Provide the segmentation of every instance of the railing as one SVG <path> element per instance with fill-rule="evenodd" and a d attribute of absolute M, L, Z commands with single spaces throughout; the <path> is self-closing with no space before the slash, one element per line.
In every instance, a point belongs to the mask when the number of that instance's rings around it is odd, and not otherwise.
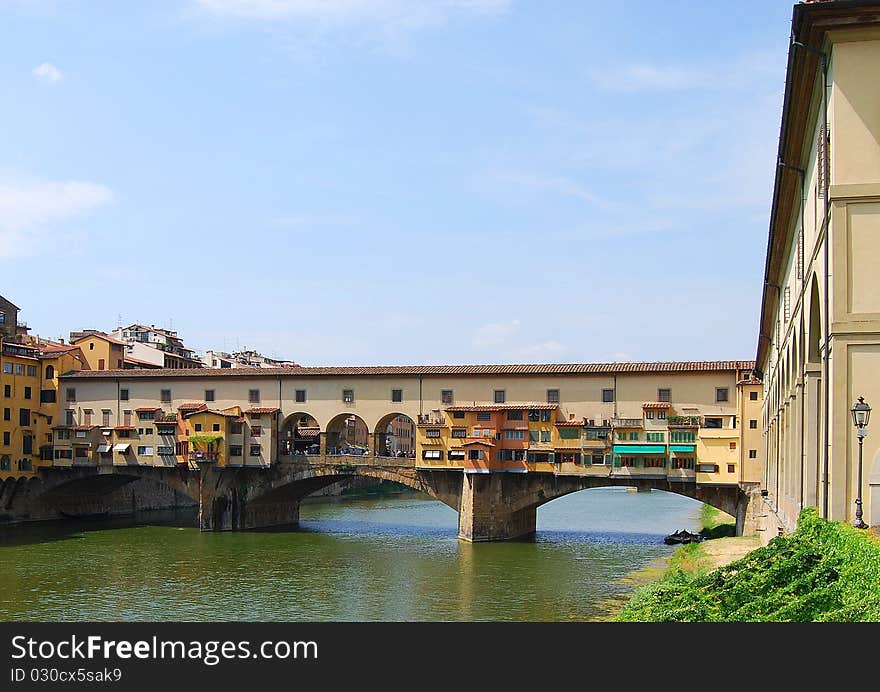
<path fill-rule="evenodd" d="M 701 427 L 702 423 L 702 416 L 696 415 L 689 415 L 687 416 L 669 416 L 667 419 L 667 427 Z"/>
<path fill-rule="evenodd" d="M 427 414 L 422 414 L 418 416 L 418 424 L 423 425 L 446 425 L 446 419 L 444 415 L 435 416 Z"/>
<path fill-rule="evenodd" d="M 189 453 L 189 461 L 217 461 L 219 458 L 219 452 L 215 451 L 195 451 Z"/>
<path fill-rule="evenodd" d="M 613 418 L 612 423 L 613 427 L 643 427 L 643 420 L 640 418 Z"/>

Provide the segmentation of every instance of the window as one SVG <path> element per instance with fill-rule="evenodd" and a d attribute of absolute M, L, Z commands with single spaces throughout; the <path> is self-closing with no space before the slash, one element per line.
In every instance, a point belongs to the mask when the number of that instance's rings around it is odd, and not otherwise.
<path fill-rule="evenodd" d="M 757 457 L 757 450 L 753 449 L 749 450 L 749 458 L 752 459 L 756 459 Z"/>
<path fill-rule="evenodd" d="M 639 439 L 639 433 L 635 431 L 631 431 L 630 433 L 629 431 L 629 440 L 632 441 L 638 441 Z"/>
<path fill-rule="evenodd" d="M 70 409 L 65 409 L 65 425 L 70 426 L 74 426 L 74 420 L 75 414 L 74 410 Z"/>
<path fill-rule="evenodd" d="M 8 431 L 4 431 L 3 434 L 3 442 L 4 446 L 9 446 L 11 442 L 10 439 L 10 432 Z"/>
<path fill-rule="evenodd" d="M 249 403 L 260 403 L 260 391 L 257 389 L 249 389 L 248 399 Z"/>
<path fill-rule="evenodd" d="M 32 389 L 33 388 L 25 386 L 27 387 L 24 387 L 24 398 L 27 399 L 31 399 L 32 397 Z"/>
<path fill-rule="evenodd" d="M 262 426 L 260 425 L 252 425 L 251 428 L 251 436 L 254 437 L 260 437 L 262 434 Z"/>
<path fill-rule="evenodd" d="M 0 324 L 5 324 L 6 320 L 5 313 L 4 311 L 0 311 Z"/>
<path fill-rule="evenodd" d="M 36 377 L 37 375 L 37 366 L 32 365 L 28 365 L 26 369 L 26 372 L 27 376 L 32 377 Z"/>
<path fill-rule="evenodd" d="M 644 468 L 664 468 L 666 463 L 665 457 L 645 457 L 644 460 Z"/>
<path fill-rule="evenodd" d="M 104 409 L 102 412 L 102 427 L 110 427 L 110 419 L 111 411 Z"/>
<path fill-rule="evenodd" d="M 725 402 L 729 401 L 729 392 L 728 388 L 716 388 L 716 402 Z"/>
<path fill-rule="evenodd" d="M 478 412 L 476 416 L 476 420 L 483 422 L 491 420 L 491 414 L 488 412 Z"/>
<path fill-rule="evenodd" d="M 13 367 L 12 363 L 4 363 L 3 368 L 3 373 L 6 374 L 13 374 Z"/>
<path fill-rule="evenodd" d="M 102 371 L 106 369 L 105 366 L 105 359 L 98 359 L 98 370 Z"/>
<path fill-rule="evenodd" d="M 714 473 L 718 471 L 718 466 L 714 464 L 698 464 L 696 470 L 703 473 Z"/>
<path fill-rule="evenodd" d="M 152 410 L 146 410 L 142 411 L 138 411 L 138 417 L 143 420 L 154 420 L 155 418 L 156 412 Z"/>
<path fill-rule="evenodd" d="M 646 441 L 651 442 L 665 442 L 665 433 L 661 432 L 646 432 Z"/>
<path fill-rule="evenodd" d="M 440 430 L 438 429 L 427 429 L 425 433 L 426 438 L 440 438 Z"/>
<path fill-rule="evenodd" d="M 261 445 L 257 444 L 253 445 L 250 445 L 250 456 L 260 456 L 261 454 Z"/>
<path fill-rule="evenodd" d="M 455 460 L 465 460 L 465 452 L 462 450 L 450 450 L 447 456 L 450 461 Z"/>
<path fill-rule="evenodd" d="M 423 459 L 442 459 L 442 450 L 423 450 Z"/>
<path fill-rule="evenodd" d="M 151 446 L 138 446 L 137 450 L 137 454 L 143 456 L 153 456 L 153 452 L 154 448 Z"/>
<path fill-rule="evenodd" d="M 461 439 L 467 437 L 467 432 L 465 428 L 452 428 L 452 438 L 456 438 Z"/>
<path fill-rule="evenodd" d="M 11 398 L 11 385 L 6 384 L 8 385 L 4 385 L 4 394 L 5 398 Z"/>
<path fill-rule="evenodd" d="M 549 443 L 551 440 L 551 431 L 547 430 L 540 430 L 540 439 L 542 443 Z"/>
<path fill-rule="evenodd" d="M 157 453 L 160 455 L 174 455 L 175 451 L 173 446 L 157 446 Z"/>
<path fill-rule="evenodd" d="M 529 441 L 537 443 L 539 440 L 540 435 L 538 430 L 530 430 L 529 433 Z"/>
<path fill-rule="evenodd" d="M 20 410 L 19 425 L 23 427 L 30 427 L 30 409 L 22 408 Z"/>
<path fill-rule="evenodd" d="M 466 414 L 462 411 L 453 411 L 451 416 L 455 419 L 464 419 Z"/>
<path fill-rule="evenodd" d="M 239 421 L 233 421 L 230 425 L 230 434 L 237 435 L 242 434 L 243 430 L 243 423 Z"/>
<path fill-rule="evenodd" d="M 144 428 L 144 434 L 147 435 L 151 435 L 154 433 L 154 429 L 152 428 Z"/>
<path fill-rule="evenodd" d="M 170 389 L 162 389 L 160 392 L 160 401 L 163 403 L 171 403 L 172 400 L 171 391 Z"/>
<path fill-rule="evenodd" d="M 731 450 L 735 450 L 737 447 L 737 443 L 735 442 L 730 442 L 729 445 L 729 449 Z"/>
<path fill-rule="evenodd" d="M 559 389 L 547 389 L 547 403 L 554 404 L 558 404 L 560 400 L 560 394 Z"/>
<path fill-rule="evenodd" d="M 681 469 L 692 470 L 694 467 L 694 458 L 681 457 L 683 458 L 676 458 L 672 459 L 672 469 Z"/>
<path fill-rule="evenodd" d="M 33 454 L 33 437 L 29 435 L 24 435 L 22 439 L 22 453 L 28 455 Z"/>
<path fill-rule="evenodd" d="M 719 429 L 723 427 L 723 422 L 722 418 L 714 417 L 705 417 L 705 428 L 715 429 Z"/>
<path fill-rule="evenodd" d="M 14 369 L 15 367 L 15 374 L 18 375 L 24 375 L 24 365 L 22 364 L 15 364 Z"/>
<path fill-rule="evenodd" d="M 488 438 L 492 437 L 492 430 L 487 428 L 486 428 L 482 430 L 482 435 L 484 438 Z"/>
<path fill-rule="evenodd" d="M 653 420 L 654 419 L 654 415 L 653 411 L 646 411 L 645 414 L 645 418 L 649 420 Z"/>
<path fill-rule="evenodd" d="M 204 398 L 205 402 L 215 402 L 215 390 L 209 389 L 210 390 L 205 390 L 204 394 Z"/>
<path fill-rule="evenodd" d="M 94 342 L 90 342 L 92 343 L 89 343 L 89 350 L 94 350 Z"/>
<path fill-rule="evenodd" d="M 194 423 L 194 428 L 195 432 L 201 432 L 202 430 L 202 426 L 200 423 L 196 423 L 195 425 Z"/>
<path fill-rule="evenodd" d="M 125 388 L 121 388 L 120 391 L 120 397 L 119 397 L 121 401 L 129 401 L 129 389 Z"/>
<path fill-rule="evenodd" d="M 552 411 L 548 410 L 542 410 L 541 413 L 540 420 L 543 422 L 550 422 L 551 418 Z"/>
<path fill-rule="evenodd" d="M 758 392 L 754 391 L 751 391 L 749 395 L 751 401 L 757 401 L 758 399 Z"/>
<path fill-rule="evenodd" d="M 691 443 L 695 442 L 696 434 L 691 431 L 670 431 L 670 441 L 673 443 Z"/>
<path fill-rule="evenodd" d="M 344 389 L 342 395 L 343 403 L 350 404 L 354 403 L 354 390 L 350 389 Z"/>
<path fill-rule="evenodd" d="M 623 456 L 618 458 L 618 465 L 622 467 L 633 467 L 635 463 L 635 457 Z"/>
<path fill-rule="evenodd" d="M 667 416 L 665 411 L 658 411 L 657 416 L 658 420 L 665 420 Z"/>
<path fill-rule="evenodd" d="M 295 389 L 295 402 L 302 403 L 306 402 L 306 389 Z"/>
<path fill-rule="evenodd" d="M 505 430 L 504 433 L 505 439 L 510 440 L 525 440 L 525 430 Z"/>
<path fill-rule="evenodd" d="M 580 428 L 576 427 L 564 427 L 559 429 L 559 437 L 562 439 L 580 439 Z"/>
<path fill-rule="evenodd" d="M 468 456 L 469 460 L 475 461 L 479 460 L 483 458 L 483 450 L 468 450 Z"/>
<path fill-rule="evenodd" d="M 671 389 L 667 388 L 659 388 L 658 391 L 658 402 L 671 402 Z"/>
<path fill-rule="evenodd" d="M 494 390 L 494 403 L 501 404 L 505 403 L 506 395 L 504 390 Z"/>
<path fill-rule="evenodd" d="M 733 464 L 728 464 L 727 467 L 727 472 L 730 473 L 735 473 L 735 465 Z"/>
<path fill-rule="evenodd" d="M 403 393 L 402 389 L 391 389 L 391 401 L 394 403 L 398 403 L 403 401 Z"/>
<path fill-rule="evenodd" d="M 229 457 L 242 457 L 242 445 L 229 445 Z"/>
<path fill-rule="evenodd" d="M 75 388 L 66 388 L 66 402 L 76 402 L 76 392 Z"/>
<path fill-rule="evenodd" d="M 55 459 L 72 459 L 73 454 L 71 449 L 55 449 Z"/>
<path fill-rule="evenodd" d="M 454 399 L 453 396 L 453 390 L 441 390 L 441 402 L 444 404 L 452 404 Z"/>
<path fill-rule="evenodd" d="M 507 421 L 522 421 L 524 417 L 523 415 L 523 411 L 520 410 L 516 411 L 507 411 Z"/>
<path fill-rule="evenodd" d="M 219 432 L 221 428 L 220 424 L 219 423 L 216 423 L 212 424 L 212 431 L 215 432 Z"/>
<path fill-rule="evenodd" d="M 123 426 L 131 426 L 132 420 L 132 410 L 123 410 Z"/>

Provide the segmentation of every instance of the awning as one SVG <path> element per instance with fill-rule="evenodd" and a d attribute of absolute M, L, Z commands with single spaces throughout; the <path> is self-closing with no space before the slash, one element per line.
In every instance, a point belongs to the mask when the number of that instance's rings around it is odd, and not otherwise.
<path fill-rule="evenodd" d="M 111 451 L 111 445 L 106 444 L 102 444 L 98 446 L 97 451 L 99 453 L 107 453 Z"/>
<path fill-rule="evenodd" d="M 126 443 L 118 443 L 113 446 L 113 450 L 117 452 L 125 452 L 130 448 L 130 444 Z"/>
<path fill-rule="evenodd" d="M 695 445 L 670 445 L 670 451 L 678 453 L 695 453 Z"/>
<path fill-rule="evenodd" d="M 666 451 L 665 445 L 614 445 L 613 450 L 613 454 L 626 455 L 662 454 L 664 455 Z"/>

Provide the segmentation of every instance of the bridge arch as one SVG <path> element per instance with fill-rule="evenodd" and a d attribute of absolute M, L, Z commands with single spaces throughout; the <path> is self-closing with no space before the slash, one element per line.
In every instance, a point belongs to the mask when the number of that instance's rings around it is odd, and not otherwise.
<path fill-rule="evenodd" d="M 331 456 L 343 454 L 363 454 L 370 450 L 370 435 L 369 428 L 361 417 L 353 413 L 347 412 L 338 414 L 328 422 L 325 433 L 326 437 L 326 453 Z"/>
<path fill-rule="evenodd" d="M 282 422 L 279 434 L 279 455 L 286 456 L 299 454 L 318 453 L 320 449 L 320 441 L 321 429 L 315 416 L 307 412 L 300 411 L 289 414 Z"/>
<path fill-rule="evenodd" d="M 416 423 L 412 418 L 405 414 L 397 412 L 391 412 L 382 417 L 377 423 L 374 432 L 374 443 L 376 456 L 387 456 L 391 457 L 404 456 L 414 456 L 415 448 L 415 437 Z"/>

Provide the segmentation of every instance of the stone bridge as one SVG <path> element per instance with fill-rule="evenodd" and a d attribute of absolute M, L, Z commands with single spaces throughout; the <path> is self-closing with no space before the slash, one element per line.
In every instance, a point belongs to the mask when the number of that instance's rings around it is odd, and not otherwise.
<path fill-rule="evenodd" d="M 214 467 L 204 463 L 199 471 L 175 467 L 126 466 L 122 465 L 41 470 L 41 477 L 0 484 L 0 521 L 125 514 L 140 510 L 190 506 L 199 507 L 199 527 L 204 531 L 237 530 L 297 525 L 301 499 L 338 481 L 357 476 L 396 482 L 442 502 L 459 513 L 459 538 L 471 541 L 495 541 L 527 536 L 535 532 L 537 508 L 554 499 L 589 488 L 623 486 L 677 493 L 701 501 L 736 517 L 738 534 L 751 531 L 749 515 L 760 502 L 751 502 L 755 490 L 736 486 L 700 486 L 694 483 L 616 475 L 598 476 L 569 475 L 541 472 L 472 474 L 456 469 L 418 469 L 413 459 L 318 455 L 284 458 L 269 467 Z"/>

